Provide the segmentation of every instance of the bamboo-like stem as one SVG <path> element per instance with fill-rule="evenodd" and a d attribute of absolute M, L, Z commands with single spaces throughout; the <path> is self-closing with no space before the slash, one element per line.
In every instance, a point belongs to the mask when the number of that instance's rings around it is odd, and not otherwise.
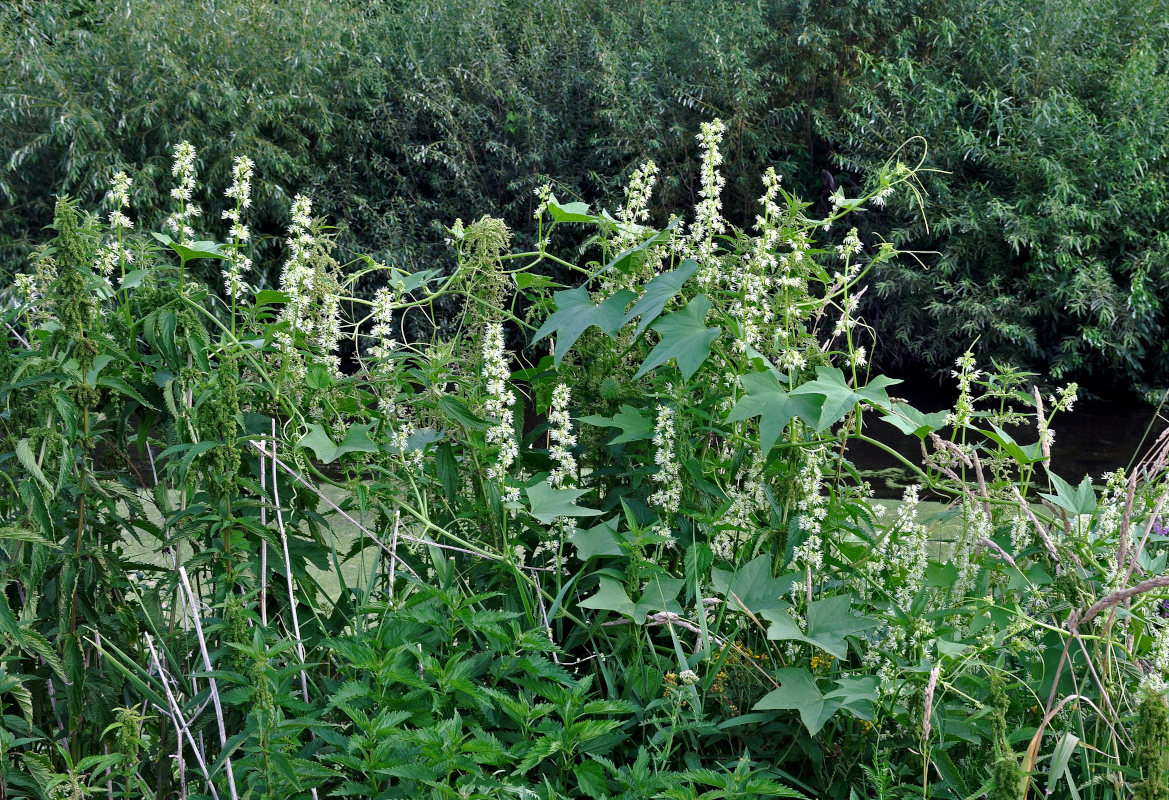
<path fill-rule="evenodd" d="M 278 527 L 280 534 L 284 558 L 290 611 L 293 623 L 293 630 L 296 642 L 297 651 L 301 664 L 300 676 L 303 700 L 309 705 L 309 696 L 307 682 L 307 673 L 303 666 L 306 661 L 306 655 L 300 631 L 293 584 L 291 562 L 286 531 L 283 521 L 279 495 L 277 470 L 277 457 L 273 422 L 272 459 L 273 500 Z M 310 790 L 314 800 L 319 800 L 317 791 L 315 787 Z"/>
<path fill-rule="evenodd" d="M 210 673 L 213 669 L 201 623 L 200 615 L 184 564 L 178 564 L 177 567 L 188 602 L 205 669 Z M 226 746 L 228 740 L 222 707 L 215 677 L 208 677 L 216 717 L 221 748 Z M 231 759 L 225 758 L 225 768 L 228 776 L 230 792 L 233 800 L 237 800 L 237 795 Z"/>
<path fill-rule="evenodd" d="M 207 782 L 210 791 L 214 800 L 219 800 L 218 794 L 209 772 L 202 752 L 192 737 L 187 721 L 183 718 L 179 705 L 171 689 L 169 677 L 163 667 L 155 649 L 151 636 L 147 632 L 144 636 L 152 657 L 152 662 L 159 673 L 170 709 L 160 709 L 170 716 L 175 727 L 179 742 L 179 762 L 181 768 L 181 742 L 183 734 L 185 734 L 201 770 Z M 232 790 L 234 798 L 234 781 L 232 781 Z M 229 766 L 229 777 L 231 775 Z"/>
<path fill-rule="evenodd" d="M 292 574 L 292 570 L 286 530 L 284 525 L 280 503 L 276 468 L 278 463 L 276 455 L 275 440 L 272 444 L 272 460 L 273 496 L 276 518 L 281 540 L 285 565 L 285 571 L 294 636 L 296 641 L 297 653 L 302 665 L 306 662 L 306 657 L 300 632 Z M 300 674 L 302 693 L 305 703 L 309 702 L 306 673 L 302 666 Z"/>

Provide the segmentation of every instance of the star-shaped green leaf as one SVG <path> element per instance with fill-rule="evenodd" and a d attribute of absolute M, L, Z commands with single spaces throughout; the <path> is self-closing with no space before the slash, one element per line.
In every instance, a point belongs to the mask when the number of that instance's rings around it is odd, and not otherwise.
<path fill-rule="evenodd" d="M 1073 514 L 1093 514 L 1097 508 L 1098 502 L 1092 485 L 1090 476 L 1086 475 L 1077 487 L 1073 487 L 1053 472 L 1048 469 L 1048 476 L 1057 494 L 1040 493 L 1040 496 L 1047 500 L 1057 507 Z"/>
<path fill-rule="evenodd" d="M 684 380 L 688 381 L 709 355 L 712 344 L 722 331 L 721 327 L 705 328 L 705 319 L 710 307 L 710 300 L 703 295 L 697 295 L 683 309 L 662 318 L 653 324 L 652 328 L 660 334 L 661 339 L 651 352 L 633 379 L 636 379 L 672 359 L 676 361 Z"/>
<path fill-rule="evenodd" d="M 611 418 L 597 415 L 582 417 L 580 421 L 592 425 L 600 427 L 617 427 L 621 429 L 622 433 L 608 443 L 615 444 L 652 438 L 654 430 L 654 421 L 642 415 L 637 409 L 630 405 L 623 403 L 618 414 Z"/>
<path fill-rule="evenodd" d="M 640 316 L 641 320 L 635 333 L 635 338 L 657 319 L 670 299 L 679 293 L 686 281 L 696 273 L 699 265 L 692 259 L 687 259 L 681 263 L 676 270 L 658 275 L 647 284 L 641 297 L 624 318 L 624 324 Z"/>
<path fill-rule="evenodd" d="M 820 413 L 820 405 L 813 394 L 796 395 L 785 392 L 772 372 L 763 371 L 742 375 L 741 382 L 748 395 L 740 399 L 727 418 L 727 422 L 734 422 L 758 416 L 760 420 L 759 427 L 761 453 L 768 454 L 789 421 L 797 416 L 814 426 L 818 424 Z"/>
<path fill-rule="evenodd" d="M 369 431 L 375 426 L 371 424 L 354 424 L 347 431 L 340 445 L 335 444 L 320 424 L 311 424 L 306 434 L 297 442 L 297 446 L 312 450 L 317 459 L 327 464 L 348 452 L 377 452 L 377 447 L 369 437 Z"/>
<path fill-rule="evenodd" d="M 601 522 L 592 528 L 586 529 L 576 528 L 570 536 L 570 541 L 577 547 L 577 554 L 581 561 L 586 561 L 595 557 L 609 555 L 621 555 L 623 551 L 616 537 L 617 516 L 609 520 Z"/>
<path fill-rule="evenodd" d="M 559 366 L 561 360 L 585 331 L 595 325 L 613 339 L 622 325 L 625 307 L 636 297 L 630 290 L 621 290 L 598 305 L 592 302 L 586 287 L 582 286 L 573 289 L 554 293 L 557 310 L 547 318 L 532 340 L 533 344 L 553 332 L 557 333 L 554 360 L 554 364 Z"/>
<path fill-rule="evenodd" d="M 867 386 L 855 389 L 849 386 L 840 369 L 820 366 L 816 368 L 817 378 L 792 390 L 790 395 L 818 395 L 824 398 L 816 428 L 817 432 L 821 432 L 844 417 L 861 401 L 866 401 L 879 408 L 888 410 L 891 404 L 886 389 L 902 381 L 881 375 L 877 377 Z"/>
<path fill-rule="evenodd" d="M 588 489 L 554 489 L 545 480 L 525 489 L 528 499 L 532 516 L 545 524 L 550 524 L 558 517 L 583 517 L 600 515 L 602 511 L 576 506 L 575 501 L 588 492 Z"/>
<path fill-rule="evenodd" d="M 821 692 L 812 674 L 805 668 L 780 668 L 774 674 L 781 686 L 760 699 L 752 709 L 757 710 L 796 710 L 810 734 L 815 735 L 838 709 L 846 708 L 862 719 L 872 720 L 872 702 L 876 700 L 877 680 L 873 677 L 845 677 L 836 682 L 837 688 L 825 694 Z"/>
<path fill-rule="evenodd" d="M 846 637 L 876 627 L 878 623 L 873 620 L 853 615 L 850 610 L 851 598 L 846 594 L 813 601 L 808 607 L 806 632 L 801 630 L 789 613 L 784 610 L 764 610 L 761 615 L 772 623 L 766 635 L 770 640 L 791 640 L 802 641 L 824 650 L 839 659 L 847 659 L 848 647 Z"/>
<path fill-rule="evenodd" d="M 756 614 L 766 611 L 776 611 L 789 608 L 790 604 L 781 599 L 789 594 L 794 579 L 793 574 L 772 578 L 771 555 L 762 554 L 733 572 L 715 568 L 710 572 L 714 590 L 736 609 L 743 607 Z"/>
<path fill-rule="evenodd" d="M 685 582 L 683 579 L 656 576 L 650 580 L 638 602 L 634 603 L 629 597 L 623 585 L 617 579 L 602 575 L 599 579 L 598 593 L 580 602 L 580 607 L 598 610 L 610 610 L 632 618 L 638 624 L 644 624 L 646 617 L 650 612 L 665 611 L 680 614 L 682 610 L 676 599 Z"/>

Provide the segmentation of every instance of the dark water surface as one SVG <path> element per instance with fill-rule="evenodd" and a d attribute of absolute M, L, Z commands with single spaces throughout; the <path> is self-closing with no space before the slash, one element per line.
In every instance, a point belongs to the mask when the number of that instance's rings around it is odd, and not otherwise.
<path fill-rule="evenodd" d="M 1169 424 L 1169 410 L 1156 408 L 1134 397 L 1105 400 L 1080 400 L 1071 412 L 1058 415 L 1051 426 L 1055 433 L 1051 461 L 1052 470 L 1073 484 L 1078 484 L 1087 473 L 1098 486 L 1104 474 L 1134 465 Z M 896 459 L 876 447 L 855 441 L 849 446 L 848 457 L 870 482 L 878 498 L 899 498 L 911 475 Z M 921 450 L 918 438 L 905 435 L 872 412 L 866 415 L 866 433 L 894 449 L 915 464 L 921 464 Z M 951 407 L 955 395 L 941 390 L 911 390 L 912 381 L 890 388 L 890 395 L 903 397 L 920 410 L 927 413 Z M 1022 445 L 1030 445 L 1038 439 L 1034 425 L 1006 430 Z"/>

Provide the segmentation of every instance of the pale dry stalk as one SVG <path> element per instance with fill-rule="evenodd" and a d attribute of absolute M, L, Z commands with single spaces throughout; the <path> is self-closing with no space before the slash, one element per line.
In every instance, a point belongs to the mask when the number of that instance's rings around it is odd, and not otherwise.
<path fill-rule="evenodd" d="M 191 734 L 189 725 L 183 717 L 178 703 L 171 689 L 169 676 L 163 667 L 155 649 L 151 636 L 147 633 L 145 639 L 152 656 L 152 661 L 160 676 L 170 709 L 159 709 L 171 717 L 179 742 L 178 763 L 182 767 L 181 742 L 184 734 L 188 741 L 206 781 L 212 796 L 213 800 L 218 800 L 218 794 L 209 772 L 201 749 L 197 744 Z M 234 799 L 234 781 L 229 774 Z"/>
<path fill-rule="evenodd" d="M 176 562 L 177 567 L 188 602 L 205 669 L 209 674 L 214 670 L 209 656 L 209 652 L 201 623 L 201 618 L 194 594 L 184 565 Z M 228 737 L 226 731 L 223 710 L 215 677 L 208 677 L 216 717 L 221 748 L 226 746 Z M 232 798 L 236 800 L 237 796 L 231 758 L 226 758 L 224 762 Z"/>

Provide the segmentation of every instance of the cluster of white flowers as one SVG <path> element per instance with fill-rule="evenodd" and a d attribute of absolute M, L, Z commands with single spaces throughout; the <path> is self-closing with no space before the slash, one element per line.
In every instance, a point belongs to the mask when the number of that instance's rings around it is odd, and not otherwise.
<path fill-rule="evenodd" d="M 113 178 L 111 188 L 106 197 L 112 202 L 114 209 L 109 215 L 110 226 L 115 229 L 131 230 L 134 224 L 122 210 L 129 207 L 129 190 L 132 185 L 132 179 L 123 171 L 119 171 Z"/>
<path fill-rule="evenodd" d="M 920 486 L 913 485 L 906 488 L 894 524 L 897 536 L 887 555 L 890 564 L 899 566 L 903 571 L 902 579 L 895 591 L 895 598 L 903 608 L 907 608 L 924 584 L 925 572 L 928 565 L 928 533 L 926 527 L 917 520 Z"/>
<path fill-rule="evenodd" d="M 792 568 L 802 570 L 809 574 L 815 573 L 821 568 L 823 561 L 821 529 L 827 510 L 825 499 L 821 494 L 823 478 L 821 464 L 824 454 L 823 448 L 810 448 L 806 453 L 806 459 L 798 474 L 799 499 L 796 504 L 799 528 L 805 532 L 806 539 L 793 551 Z M 808 589 L 805 583 L 793 587 L 793 594 Z"/>
<path fill-rule="evenodd" d="M 1021 510 L 1016 513 L 1015 519 L 1012 521 L 1011 534 L 1011 543 L 1012 549 L 1017 559 L 1019 555 L 1032 545 L 1033 539 L 1031 528 L 1031 523 Z"/>
<path fill-rule="evenodd" d="M 106 196 L 115 208 L 108 217 L 111 230 L 117 231 L 117 238 L 106 241 L 97 254 L 94 264 L 94 270 L 106 277 L 110 276 L 118 264 L 128 264 L 133 262 L 133 253 L 125 250 L 121 241 L 123 232 L 133 228 L 133 223 L 122 210 L 129 207 L 129 191 L 132 181 L 124 172 L 120 171 L 112 178 L 111 187 Z"/>
<path fill-rule="evenodd" d="M 553 488 L 563 488 L 574 484 L 577 467 L 577 463 L 570 449 L 577 443 L 577 438 L 572 432 L 572 424 L 568 409 L 571 398 L 570 390 L 565 384 L 558 384 L 553 393 L 549 417 L 549 455 L 555 465 L 549 476 L 548 481 Z"/>
<path fill-rule="evenodd" d="M 483 376 L 486 386 L 487 399 L 484 405 L 484 412 L 498 422 L 486 432 L 486 439 L 489 445 L 499 448 L 496 461 L 487 467 L 487 477 L 491 480 L 503 482 L 518 455 L 518 446 L 515 440 L 513 408 L 516 401 L 515 393 L 507 388 L 507 381 L 511 376 L 506 352 L 502 324 L 495 322 L 487 323 L 482 353 L 483 361 Z"/>
<path fill-rule="evenodd" d="M 710 546 L 715 556 L 729 562 L 736 562 L 743 553 L 739 551 L 743 544 L 749 541 L 756 527 L 753 515 L 767 507 L 768 502 L 763 472 L 765 461 L 759 451 L 755 451 L 750 461 L 743 464 L 740 468 L 735 482 L 727 491 L 731 504 L 724 517 L 733 528 L 721 531 L 715 536 Z"/>
<path fill-rule="evenodd" d="M 720 119 L 701 124 L 698 140 L 704 152 L 700 172 L 700 201 L 696 208 L 696 216 L 690 231 L 690 240 L 701 269 L 699 273 L 699 281 L 706 289 L 711 287 L 718 281 L 719 271 L 714 256 L 714 236 L 726 231 L 726 223 L 721 214 L 721 193 L 726 181 L 719 171 L 724 159 L 718 147 L 726 128 Z"/>
<path fill-rule="evenodd" d="M 309 261 L 309 249 L 315 242 L 310 230 L 311 220 L 311 200 L 297 193 L 291 208 L 291 221 L 286 242 L 290 252 L 282 271 L 280 289 L 289 295 L 282 314 L 282 321 L 288 322 L 292 330 L 301 330 L 310 335 L 313 331 L 305 329 L 315 281 L 315 272 Z"/>
<path fill-rule="evenodd" d="M 951 376 L 958 380 L 959 395 L 953 410 L 946 415 L 945 424 L 957 428 L 963 427 L 971 420 L 974 411 L 972 397 L 970 391 L 971 384 L 981 376 L 982 372 L 975 368 L 976 361 L 971 351 L 967 351 L 954 362 L 958 369 L 951 372 Z"/>
<path fill-rule="evenodd" d="M 191 203 L 195 180 L 195 169 L 196 149 L 187 141 L 183 141 L 174 147 L 174 161 L 171 174 L 179 179 L 178 185 L 171 190 L 170 196 L 181 204 L 179 210 L 169 216 L 164 226 L 177 233 L 180 243 L 189 244 L 194 238 L 195 233 L 190 221 L 201 215 L 200 207 Z"/>
<path fill-rule="evenodd" d="M 978 543 L 985 539 L 991 538 L 993 531 L 991 519 L 984 508 L 967 500 L 962 505 L 963 528 L 951 545 L 950 561 L 957 569 L 957 575 L 950 589 L 950 597 L 954 600 L 960 600 L 967 597 L 974 587 L 977 569 L 974 557 Z"/>
<path fill-rule="evenodd" d="M 659 405 L 657 410 L 653 443 L 655 447 L 655 463 L 659 470 L 651 478 L 660 488 L 649 497 L 649 504 L 660 508 L 670 514 L 676 513 L 680 505 L 681 497 L 680 467 L 675 450 L 676 446 L 675 411 L 671 406 Z"/>
<path fill-rule="evenodd" d="M 634 171 L 624 191 L 626 202 L 624 207 L 618 211 L 618 219 L 622 224 L 622 235 L 633 235 L 633 229 L 641 223 L 649 220 L 649 202 L 657 180 L 658 169 L 654 161 L 649 160 Z"/>
<path fill-rule="evenodd" d="M 392 321 L 397 298 L 396 292 L 390 288 L 381 288 L 376 292 L 372 307 L 372 317 L 373 325 L 370 331 L 370 336 L 375 340 L 369 351 L 372 357 L 379 360 L 386 360 L 397 350 L 397 342 L 393 338 Z"/>
<path fill-rule="evenodd" d="M 251 270 L 252 260 L 240 252 L 250 237 L 249 230 L 242 220 L 243 211 L 251 206 L 251 180 L 254 164 L 250 158 L 242 156 L 235 159 L 233 165 L 233 184 L 225 191 L 225 196 L 236 201 L 235 207 L 222 211 L 222 218 L 231 221 L 232 257 L 229 266 L 222 271 L 227 296 L 239 300 L 249 289 L 242 276 Z"/>
<path fill-rule="evenodd" d="M 34 275 L 23 273 L 17 273 L 14 277 L 14 283 L 17 292 L 28 304 L 40 298 L 37 289 L 37 282 Z"/>
<path fill-rule="evenodd" d="M 835 249 L 840 258 L 851 264 L 851 256 L 860 254 L 863 248 L 858 233 L 858 229 L 853 227 L 846 236 L 842 244 L 836 245 Z M 851 276 L 844 275 L 845 279 Z M 851 271 L 855 272 L 855 268 Z"/>
<path fill-rule="evenodd" d="M 1155 635 L 1151 653 L 1151 660 L 1153 669 L 1155 674 L 1163 675 L 1169 672 L 1169 624 L 1158 628 Z"/>
<path fill-rule="evenodd" d="M 540 219 L 547 210 L 552 197 L 551 185 L 547 183 L 535 188 L 534 192 L 538 199 L 538 204 L 534 213 L 534 218 Z M 461 228 L 462 224 L 460 219 L 456 224 Z"/>

